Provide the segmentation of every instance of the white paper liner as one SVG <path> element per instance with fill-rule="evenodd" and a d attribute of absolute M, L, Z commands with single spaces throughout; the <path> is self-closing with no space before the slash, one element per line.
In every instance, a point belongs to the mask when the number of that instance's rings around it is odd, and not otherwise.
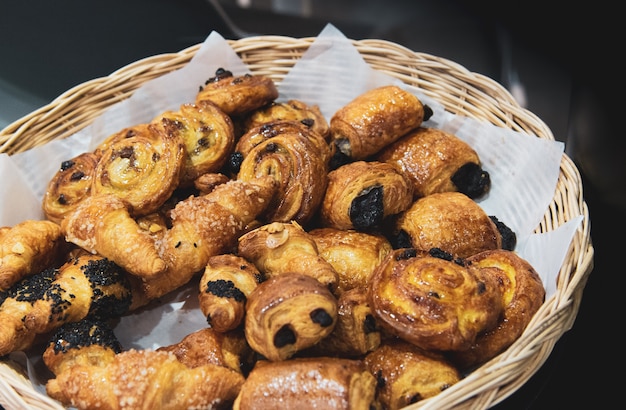
<path fill-rule="evenodd" d="M 556 291 L 556 278 L 576 230 L 584 217 L 575 218 L 553 232 L 538 235 L 534 233 L 554 195 L 564 148 L 564 143 L 539 138 L 446 112 L 441 104 L 395 78 L 374 70 L 366 63 L 348 39 L 329 23 L 279 85 L 279 102 L 297 98 L 311 105 L 317 104 L 328 121 L 335 111 L 363 92 L 380 85 L 395 84 L 412 92 L 433 109 L 434 115 L 424 125 L 442 129 L 453 133 L 469 143 L 478 153 L 484 169 L 489 172 L 492 182 L 490 193 L 478 202 L 488 214 L 495 216 L 513 230 L 518 238 L 517 253 L 531 263 L 541 276 L 549 299 Z M 145 83 L 128 99 L 110 107 L 88 127 L 64 140 L 57 140 L 12 156 L 0 154 L 1 195 L 7 199 L 0 204 L 0 225 L 13 225 L 25 219 L 42 219 L 40 204 L 48 182 L 57 170 L 61 162 L 93 148 L 106 137 L 126 127 L 150 121 L 165 110 L 178 110 L 180 104 L 193 102 L 200 86 L 221 67 L 240 75 L 250 71 L 223 37 L 213 31 L 185 67 Z M 115 331 L 124 348 L 154 348 L 178 342 L 184 336 L 205 326 L 206 322 L 197 304 L 197 283 L 193 282 L 167 298 L 157 307 L 141 310 L 122 318 Z"/>

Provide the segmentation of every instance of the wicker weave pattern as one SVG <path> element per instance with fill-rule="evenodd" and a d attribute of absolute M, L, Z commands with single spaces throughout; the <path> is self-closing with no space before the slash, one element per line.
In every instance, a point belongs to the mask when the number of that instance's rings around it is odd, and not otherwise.
<path fill-rule="evenodd" d="M 560 270 L 556 294 L 545 302 L 521 337 L 505 352 L 441 394 L 406 408 L 448 408 L 471 409 L 488 408 L 500 402 L 517 390 L 539 369 L 549 356 L 559 338 L 572 327 L 577 314 L 585 285 L 593 266 L 593 248 L 591 243 L 589 213 L 583 198 L 581 177 L 574 163 L 567 155 L 563 155 L 555 195 L 536 232 L 552 231 L 576 216 L 584 217 Z M 531 112 L 522 108 L 505 88 L 487 77 L 474 73 L 451 61 L 423 53 L 417 53 L 397 44 L 382 40 L 352 40 L 353 45 L 372 67 L 418 88 L 427 96 L 437 100 L 452 113 L 490 122 L 496 125 L 554 140 L 551 129 Z M 124 67 L 106 77 L 98 78 L 70 89 L 45 106 L 11 124 L 0 132 L 0 153 L 14 154 L 53 140 L 67 137 L 86 126 L 112 104 L 127 98 L 146 81 L 182 67 L 189 62 L 200 46 L 196 45 L 179 52 L 149 57 Z M 315 39 L 278 36 L 263 36 L 228 41 L 253 73 L 265 75 L 279 83 Z M 38 393 L 15 370 L 10 361 L 0 362 L 0 404 L 17 408 L 62 409 L 57 403 Z"/>

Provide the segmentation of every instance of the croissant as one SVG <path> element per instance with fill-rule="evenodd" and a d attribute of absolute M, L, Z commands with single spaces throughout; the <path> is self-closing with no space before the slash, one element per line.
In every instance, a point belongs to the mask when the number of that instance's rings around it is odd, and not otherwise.
<path fill-rule="evenodd" d="M 415 95 L 395 85 L 390 85 L 372 89 L 358 96 L 337 111 L 330 119 L 330 140 L 332 156 L 331 170 L 348 162 L 367 159 L 411 130 L 419 126 L 432 114 Z"/>
<path fill-rule="evenodd" d="M 233 406 L 234 410 L 283 408 L 290 409 L 304 408 L 309 409 L 332 409 L 369 410 L 377 407 L 375 400 L 376 380 L 360 360 L 319 357 L 321 358 L 296 358 L 286 361 L 277 362 L 259 361 L 242 386 Z"/>
<path fill-rule="evenodd" d="M 223 332 L 235 329 L 242 323 L 245 312 L 245 304 L 250 294 L 264 278 L 255 265 L 240 256 L 232 254 L 224 254 L 210 257 L 200 280 L 199 302 L 202 313 L 206 316 L 209 327 L 219 332 Z"/>
<path fill-rule="evenodd" d="M 491 182 L 489 173 L 483 169 L 477 152 L 468 144 L 453 134 L 435 128 L 419 127 L 381 150 L 376 156 L 376 160 L 394 164 L 411 179 L 416 199 L 433 193 L 454 191 L 463 193 L 473 199 L 484 196 L 489 190 Z"/>
<path fill-rule="evenodd" d="M 0 291 L 4 291 L 28 275 L 40 272 L 46 268 L 61 262 L 65 257 L 69 247 L 65 240 L 60 226 L 56 223 L 45 220 L 26 220 L 7 228 L 0 233 Z"/>
<path fill-rule="evenodd" d="M 443 253 L 429 253 L 410 248 L 393 250 L 373 272 L 368 289 L 368 298 L 378 323 L 388 332 L 426 350 L 450 351 L 467 349 L 473 344 L 478 334 L 494 327 L 503 309 L 501 290 L 494 275 L 488 275 L 473 265 L 463 266 L 460 260 L 453 260 L 451 255 Z"/>
<path fill-rule="evenodd" d="M 91 194 L 91 188 L 95 174 L 96 167 L 101 155 L 93 152 L 86 152 L 80 154 L 69 160 L 62 162 L 60 167 L 50 180 L 46 188 L 42 202 L 42 209 L 46 218 L 53 222 L 60 223 L 62 219 L 76 207 L 83 199 Z"/>
<path fill-rule="evenodd" d="M 223 111 L 230 116 L 235 117 L 243 115 L 268 104 L 275 100 L 278 96 L 278 91 L 273 81 L 267 76 L 246 74 L 239 76 L 234 76 L 232 72 L 219 67 L 214 76 L 208 79 L 196 96 L 195 102 L 199 103 L 206 100 L 213 102 Z"/>
<path fill-rule="evenodd" d="M 478 335 L 469 349 L 452 353 L 451 358 L 454 363 L 463 370 L 482 364 L 505 350 L 519 338 L 526 327 L 545 300 L 545 290 L 540 277 L 533 267 L 516 253 L 508 250 L 489 250 L 467 258 L 466 262 L 483 270 L 487 274 L 495 276 L 502 288 L 504 310 L 496 326 Z"/>
<path fill-rule="evenodd" d="M 438 353 L 421 349 L 416 346 L 399 339 L 394 339 L 383 344 L 364 358 L 365 365 L 378 381 L 376 397 L 383 407 L 390 410 L 397 410 L 431 397 L 435 396 L 461 380 L 461 375 L 456 367 L 452 364 L 442 355 Z"/>
<path fill-rule="evenodd" d="M 392 165 L 387 163 L 374 161 L 355 161 L 331 171 L 328 175 L 328 186 L 323 199 L 320 210 L 321 222 L 323 226 L 341 229 L 355 229 L 361 231 L 373 230 L 381 227 L 384 221 L 390 217 L 404 211 L 410 207 L 413 201 L 413 190 L 411 182 L 406 176 Z"/>
<path fill-rule="evenodd" d="M 83 252 L 67 261 L 64 265 L 57 269 L 49 268 L 37 274 L 27 277 L 10 288 L 6 293 L 6 297 L 0 306 L 0 356 L 14 351 L 26 349 L 32 345 L 37 336 L 53 331 L 65 323 L 78 321 L 88 316 L 104 318 L 116 318 L 129 311 L 132 295 L 127 273 L 109 260 L 97 255 L 93 255 Z"/>
<path fill-rule="evenodd" d="M 248 297 L 244 322 L 244 328 L 247 341 L 254 350 L 269 360 L 276 361 L 289 359 L 297 353 L 312 346 L 331 333 L 337 321 L 337 300 L 328 288 L 310 276 L 297 273 L 286 273 L 268 279 L 257 286 Z"/>
<path fill-rule="evenodd" d="M 268 278 L 291 272 L 305 274 L 314 278 L 334 292 L 338 281 L 338 274 L 331 265 L 319 255 L 315 241 L 300 225 L 295 222 L 287 223 L 275 222 L 257 228 L 246 233 L 238 239 L 238 254 L 251 262 Z"/>

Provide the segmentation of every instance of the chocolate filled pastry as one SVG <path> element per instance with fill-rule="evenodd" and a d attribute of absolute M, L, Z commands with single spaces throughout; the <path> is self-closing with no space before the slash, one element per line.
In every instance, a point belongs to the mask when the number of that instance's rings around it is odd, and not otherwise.
<path fill-rule="evenodd" d="M 502 235 L 494 222 L 479 205 L 466 195 L 459 192 L 444 192 L 429 195 L 418 199 L 407 210 L 400 214 L 397 220 L 392 240 L 395 248 L 412 247 L 427 251 L 433 248 L 438 248 L 457 257 L 464 258 L 483 251 L 502 248 Z"/>
<path fill-rule="evenodd" d="M 413 188 L 410 180 L 401 172 L 392 165 L 387 163 L 374 161 L 356 161 L 342 166 L 328 173 L 328 186 L 320 207 L 321 224 L 326 227 L 341 229 L 353 229 L 361 231 L 370 231 L 381 228 L 383 222 L 391 216 L 396 215 L 410 207 L 413 202 Z"/>
<path fill-rule="evenodd" d="M 473 344 L 478 334 L 494 327 L 498 320 L 503 309 L 501 288 L 496 277 L 486 274 L 473 264 L 463 265 L 461 260 L 453 260 L 451 255 L 440 252 L 430 253 L 410 248 L 396 250 L 389 254 L 371 275 L 368 295 L 372 309 L 379 324 L 388 332 L 426 350 L 452 351 L 465 350 Z"/>
<path fill-rule="evenodd" d="M 60 265 L 64 260 L 69 247 L 65 239 L 61 228 L 57 223 L 45 220 L 26 220 L 0 231 L 0 291 L 4 291 L 28 275 L 35 274 L 51 266 Z"/>
<path fill-rule="evenodd" d="M 330 149 L 322 137 L 305 126 L 296 122 L 281 121 L 260 126 L 243 135 L 238 141 L 231 160 L 231 172 L 236 172 L 236 179 L 250 181 L 263 176 L 271 176 L 279 183 L 279 190 L 273 203 L 262 217 L 267 222 L 288 222 L 292 220 L 304 225 L 309 222 L 317 211 L 322 201 L 327 185 L 328 162 L 330 157 Z"/>
<path fill-rule="evenodd" d="M 44 362 L 55 375 L 46 384 L 46 391 L 50 397 L 67 406 L 79 409 L 159 409 L 182 410 L 193 408 L 205 408 L 226 409 L 230 408 L 245 379 L 239 371 L 211 363 L 190 367 L 181 362 L 174 353 L 168 351 L 132 349 L 121 351 L 111 330 L 98 323 L 86 322 L 77 327 L 72 327 L 56 333 L 44 352 Z"/>
<path fill-rule="evenodd" d="M 364 361 L 368 369 L 377 379 L 377 391 L 376 398 L 383 408 L 390 410 L 397 410 L 431 397 L 435 396 L 461 380 L 461 375 L 456 367 L 452 364 L 442 355 L 438 353 L 421 349 L 414 345 L 399 339 L 395 339 L 386 342 L 377 349 L 366 356 Z"/>
<path fill-rule="evenodd" d="M 34 275 L 29 276 L 11 287 L 5 294 L 5 298 L 0 306 L 0 356 L 31 347 L 37 336 L 53 331 L 66 323 L 79 321 L 89 316 L 106 319 L 117 318 L 129 311 L 132 295 L 128 275 L 123 270 L 108 259 L 82 252 L 69 260 L 58 269 L 50 268 Z"/>
<path fill-rule="evenodd" d="M 376 266 L 381 263 L 385 256 L 393 249 L 391 244 L 385 236 L 377 233 L 369 233 L 352 230 L 343 230 L 332 228 L 318 228 L 308 231 L 310 235 L 316 243 L 319 255 L 325 260 L 330 263 L 338 275 L 338 285 L 335 293 L 339 294 L 356 287 L 366 287 L 370 276 Z"/>
<path fill-rule="evenodd" d="M 288 360 L 297 353 L 314 345 L 330 334 L 336 325 L 338 312 L 337 300 L 328 288 L 310 276 L 298 273 L 285 273 L 268 279 L 257 286 L 248 297 L 244 326 L 246 338 L 251 348 L 267 359 L 273 361 Z"/>
<path fill-rule="evenodd" d="M 244 383 L 233 405 L 233 410 L 262 409 L 333 409 L 368 410 L 378 408 L 375 402 L 376 380 L 360 360 L 321 357 L 317 358 L 300 358 L 279 362 L 259 361 Z"/>
<path fill-rule="evenodd" d="M 281 275 L 285 273 L 295 272 L 311 276 L 330 289 L 335 292 L 338 281 L 338 275 L 330 263 L 320 256 L 314 239 L 296 222 L 287 223 L 275 222 L 270 224 L 264 225 L 246 233 L 239 238 L 238 254 L 251 262 L 268 278 Z"/>
<path fill-rule="evenodd" d="M 245 306 L 248 296 L 264 278 L 255 265 L 240 256 L 232 254 L 215 255 L 210 258 L 200 280 L 199 291 L 199 302 L 202 313 L 206 316 L 209 327 L 218 332 L 223 332 L 235 329 L 242 323 L 245 312 Z"/>
<path fill-rule="evenodd" d="M 331 165 L 332 169 L 348 162 L 367 159 L 411 130 L 421 125 L 424 120 L 430 116 L 430 112 L 415 95 L 395 85 L 390 85 L 372 89 L 360 95 L 338 110 L 330 119 L 330 144 L 333 157 Z"/>
<path fill-rule="evenodd" d="M 47 186 L 42 202 L 42 209 L 46 218 L 53 222 L 60 223 L 62 219 L 78 205 L 84 198 L 90 195 L 96 167 L 101 156 L 92 152 L 86 152 L 80 154 L 69 160 L 62 162 L 60 167 L 50 180 Z"/>
<path fill-rule="evenodd" d="M 455 135 L 435 128 L 419 127 L 405 135 L 400 139 L 386 147 L 376 155 L 376 160 L 394 164 L 408 176 L 413 184 L 415 197 L 423 197 L 433 193 L 454 191 L 461 192 L 473 199 L 481 197 L 488 192 L 491 183 L 489 173 L 483 169 L 477 152 L 468 144 Z"/>
<path fill-rule="evenodd" d="M 278 96 L 278 91 L 274 83 L 271 78 L 264 76 L 247 74 L 236 76 L 231 72 L 220 67 L 213 77 L 209 78 L 202 87 L 196 96 L 195 102 L 199 103 L 206 100 L 211 101 L 227 114 L 232 117 L 240 116 L 262 107 L 274 101 Z"/>
<path fill-rule="evenodd" d="M 178 111 L 168 111 L 156 117 L 152 122 L 162 127 L 167 134 L 178 135 L 184 143 L 185 149 L 185 159 L 180 179 L 180 186 L 190 186 L 196 178 L 203 174 L 218 172 L 226 162 L 235 144 L 234 126 L 230 117 L 214 104 L 209 101 L 201 101 L 195 104 L 183 104 Z"/>
<path fill-rule="evenodd" d="M 185 161 L 185 144 L 179 135 L 168 134 L 160 127 L 154 124 L 142 124 L 132 127 L 132 132 L 128 130 L 123 130 L 118 133 L 120 137 L 108 137 L 114 139 L 107 143 L 97 164 L 91 190 L 91 195 L 104 194 L 114 194 L 129 203 L 129 212 L 134 216 L 145 215 L 158 210 L 172 194 L 178 186 Z"/>
<path fill-rule="evenodd" d="M 526 327 L 545 300 L 545 290 L 540 277 L 533 267 L 529 263 L 514 252 L 506 250 L 492 250 L 479 253 L 467 259 L 467 263 L 484 270 L 486 274 L 495 276 L 502 289 L 504 310 L 496 326 L 478 335 L 475 341 L 469 349 L 452 353 L 451 360 L 462 369 L 467 370 L 489 360 L 505 350 L 519 338 Z"/>

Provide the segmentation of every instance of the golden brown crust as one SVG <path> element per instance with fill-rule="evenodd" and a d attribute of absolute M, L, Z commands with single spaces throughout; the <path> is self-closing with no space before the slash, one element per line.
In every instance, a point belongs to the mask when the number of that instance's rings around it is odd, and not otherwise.
<path fill-rule="evenodd" d="M 259 361 L 242 386 L 233 406 L 234 410 L 282 408 L 289 409 L 305 408 L 326 409 L 351 409 L 368 410 L 375 407 L 375 391 L 376 381 L 361 361 L 357 360 L 319 357 L 321 358 L 301 358 L 280 362 Z"/>
<path fill-rule="evenodd" d="M 356 161 L 339 167 L 328 174 L 328 185 L 320 209 L 321 222 L 323 226 L 341 229 L 354 229 L 362 231 L 372 230 L 381 227 L 385 219 L 408 209 L 413 201 L 413 190 L 411 182 L 405 175 L 392 165 L 387 163 L 374 161 Z"/>
<path fill-rule="evenodd" d="M 298 352 L 311 347 L 330 334 L 336 324 L 338 311 L 337 300 L 328 288 L 310 276 L 297 273 L 285 273 L 270 278 L 260 284 L 251 292 L 246 305 L 246 313 L 244 321 L 244 328 L 247 341 L 254 350 L 269 360 L 278 361 L 289 359 Z"/>
<path fill-rule="evenodd" d="M 227 182 L 231 179 L 227 176 L 220 173 L 207 173 L 201 175 L 193 181 L 194 188 L 198 190 L 199 195 L 205 195 L 209 193 L 217 186 Z"/>
<path fill-rule="evenodd" d="M 413 249 L 399 249 L 390 253 L 371 276 L 368 295 L 372 309 L 378 321 L 388 332 L 425 349 L 446 351 L 467 349 L 475 340 L 478 334 L 495 326 L 503 307 L 501 290 L 495 277 L 483 274 L 480 269 L 472 265 L 462 266 L 456 262 L 431 256 L 426 252 Z"/>
<path fill-rule="evenodd" d="M 285 102 L 274 102 L 258 109 L 254 111 L 244 120 L 243 127 L 244 132 L 261 125 L 278 121 L 293 121 L 301 123 L 320 135 L 326 140 L 329 135 L 329 124 L 321 112 L 317 105 L 310 106 L 299 100 L 292 99 Z"/>
<path fill-rule="evenodd" d="M 439 248 L 458 257 L 464 258 L 486 250 L 502 248 L 502 237 L 497 227 L 493 221 L 477 203 L 464 194 L 457 192 L 445 192 L 432 194 L 417 200 L 406 211 L 401 214 L 396 222 L 396 231 L 406 235 L 410 240 L 410 244 L 404 245 L 428 251 L 433 248 Z"/>

